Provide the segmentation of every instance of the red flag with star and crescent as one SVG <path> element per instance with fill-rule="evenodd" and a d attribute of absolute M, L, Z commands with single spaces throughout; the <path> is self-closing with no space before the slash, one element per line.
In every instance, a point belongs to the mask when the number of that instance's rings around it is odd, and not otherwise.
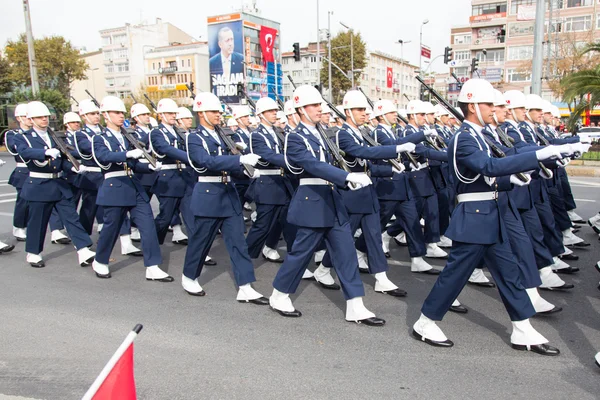
<path fill-rule="evenodd" d="M 260 30 L 260 44 L 263 58 L 264 62 L 274 62 L 274 56 L 273 52 L 275 41 L 277 34 L 277 30 L 263 25 Z"/>
<path fill-rule="evenodd" d="M 392 67 L 387 67 L 387 88 L 392 88 L 393 86 L 393 71 Z"/>

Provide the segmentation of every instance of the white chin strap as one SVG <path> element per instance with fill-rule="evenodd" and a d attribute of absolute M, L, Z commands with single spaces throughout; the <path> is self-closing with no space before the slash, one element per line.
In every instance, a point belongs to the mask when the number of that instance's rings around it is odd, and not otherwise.
<path fill-rule="evenodd" d="M 511 110 L 511 114 L 512 116 L 515 121 L 516 122 L 520 122 L 517 117 L 516 112 L 515 114 L 515 109 L 511 109 L 510 112 Z"/>
<path fill-rule="evenodd" d="M 297 118 L 297 113 L 293 113 L 295 114 L 292 114 L 292 118 L 294 122 L 295 125 L 298 125 L 299 123 L 298 119 Z"/>
<path fill-rule="evenodd" d="M 354 125 L 358 127 L 359 126 L 356 122 L 353 114 L 352 109 L 350 109 L 350 117 L 351 121 L 355 124 Z"/>
<path fill-rule="evenodd" d="M 86 124 L 91 125 L 93 125 L 88 118 L 88 114 L 85 114 L 84 113 L 83 118 L 86 123 Z"/>
<path fill-rule="evenodd" d="M 113 121 L 111 120 L 108 112 L 104 112 L 103 117 L 104 115 L 104 118 L 112 124 L 115 125 Z"/>
<path fill-rule="evenodd" d="M 143 127 L 147 128 L 149 124 L 145 124 L 141 122 L 138 116 L 134 117 L 134 118 L 138 125 L 139 125 Z"/>
<path fill-rule="evenodd" d="M 388 126 L 392 126 L 392 122 L 391 124 L 385 115 L 383 115 L 383 119 Z"/>
<path fill-rule="evenodd" d="M 268 127 L 272 127 L 273 125 L 268 121 L 266 119 L 262 114 L 261 112 L 260 116 L 261 122 L 265 124 Z"/>
<path fill-rule="evenodd" d="M 202 111 L 203 116 L 206 123 L 212 128 L 214 128 L 214 126 L 208 119 L 206 115 L 205 111 Z"/>
<path fill-rule="evenodd" d="M 474 103 L 475 108 L 477 117 L 478 117 L 478 120 L 481 126 L 485 126 L 487 124 L 485 124 L 481 115 L 480 109 L 479 107 L 479 103 Z"/>
<path fill-rule="evenodd" d="M 301 107 L 301 111 L 302 113 L 305 117 L 311 124 L 316 125 L 316 124 L 309 116 L 304 107 Z"/>
<path fill-rule="evenodd" d="M 493 117 L 493 119 L 498 127 L 500 124 L 498 121 L 496 114 L 494 112 Z"/>
<path fill-rule="evenodd" d="M 40 130 L 45 130 L 45 128 L 43 128 L 38 125 L 34 122 L 33 118 L 30 118 L 32 122 L 32 125 L 36 128 Z"/>

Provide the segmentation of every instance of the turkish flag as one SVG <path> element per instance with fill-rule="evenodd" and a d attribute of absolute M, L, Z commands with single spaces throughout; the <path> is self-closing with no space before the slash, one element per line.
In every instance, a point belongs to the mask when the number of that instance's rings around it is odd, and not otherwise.
<path fill-rule="evenodd" d="M 121 356 L 112 369 L 95 394 L 92 398 L 94 400 L 108 400 L 112 399 L 129 400 L 136 400 L 136 390 L 133 367 L 133 343 L 131 343 L 125 352 Z"/>
<path fill-rule="evenodd" d="M 392 67 L 387 67 L 387 88 L 392 88 L 393 86 L 393 71 Z"/>
<path fill-rule="evenodd" d="M 260 31 L 260 44 L 263 58 L 264 62 L 274 62 L 274 56 L 273 52 L 275 41 L 277 34 L 277 30 L 273 28 L 267 27 L 263 25 Z"/>

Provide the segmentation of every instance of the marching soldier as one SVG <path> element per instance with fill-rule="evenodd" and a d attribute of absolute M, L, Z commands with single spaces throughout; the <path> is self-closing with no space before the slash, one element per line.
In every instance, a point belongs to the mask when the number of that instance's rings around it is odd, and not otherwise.
<path fill-rule="evenodd" d="M 163 262 L 148 197 L 139 180 L 135 177 L 134 172 L 151 171 L 160 171 L 162 164 L 157 160 L 155 168 L 150 164 L 143 164 L 136 161 L 145 154 L 139 149 L 130 149 L 134 146 L 124 137 L 121 130 L 126 110 L 122 100 L 113 96 L 106 96 L 102 101 L 100 109 L 106 121 L 106 128 L 102 133 L 92 136 L 92 152 L 94 160 L 103 170 L 103 182 L 98 191 L 97 202 L 104 210 L 104 225 L 97 244 L 97 253 L 96 258 L 92 266 L 98 278 L 111 278 L 111 274 L 108 266 L 111 253 L 119 233 L 121 227 L 129 213 L 140 232 L 142 245 L 146 280 L 165 282 L 172 282 L 174 279 L 157 266 Z"/>
<path fill-rule="evenodd" d="M 311 86 L 300 86 L 293 93 L 294 105 L 301 118 L 301 122 L 293 133 L 288 134 L 284 148 L 284 154 L 288 170 L 300 176 L 299 185 L 292 199 L 288 213 L 288 222 L 298 226 L 296 238 L 277 274 L 273 283 L 274 289 L 269 301 L 271 307 L 282 316 L 299 317 L 303 314 L 293 306 L 289 295 L 296 291 L 304 272 L 313 254 L 324 238 L 346 299 L 346 320 L 373 326 L 383 326 L 385 321 L 377 317 L 365 307 L 363 302 L 364 288 L 359 276 L 357 254 L 348 251 L 354 244 L 348 216 L 338 188 L 346 188 L 349 183 L 352 190 L 371 185 L 371 179 L 365 174 L 349 173 L 330 164 L 331 160 L 324 139 L 316 128 L 316 124 L 320 123 L 322 98 L 318 90 Z"/>
<path fill-rule="evenodd" d="M 250 151 L 249 146 L 250 140 L 249 121 L 251 112 L 249 106 L 239 106 L 233 108 L 233 115 L 231 119 L 236 122 L 237 127 L 234 131 L 232 137 L 238 147 L 242 149 L 241 152 L 247 155 Z M 251 211 L 250 205 L 247 202 L 246 195 L 251 182 L 249 177 L 245 176 L 234 179 L 235 186 L 241 203 L 246 211 Z"/>
<path fill-rule="evenodd" d="M 529 319 L 535 311 L 520 281 L 518 269 L 507 238 L 501 211 L 497 202 L 497 190 L 518 179 L 513 175 L 508 179 L 496 179 L 495 176 L 503 176 L 536 169 L 539 161 L 561 157 L 560 151 L 553 147 L 504 158 L 491 158 L 488 144 L 483 139 L 481 131 L 486 124 L 491 123 L 494 109 L 494 90 L 490 83 L 481 79 L 472 79 L 465 83 L 459 95 L 459 105 L 466 116 L 465 121 L 451 142 L 449 149 L 449 163 L 459 203 L 454 210 L 447 235 L 453 242 L 448 261 L 423 305 L 421 317 L 413 326 L 413 336 L 433 346 L 451 347 L 454 343 L 448 339 L 434 321 L 440 321 L 466 283 L 474 268 L 484 260 L 497 283 L 501 296 L 512 322 L 511 345 L 518 350 L 527 350 L 546 355 L 559 355 L 559 350 L 547 344 L 547 340 L 531 326 Z"/>
<path fill-rule="evenodd" d="M 284 113 L 287 119 L 287 123 L 285 127 L 284 126 L 284 131 L 286 135 L 295 129 L 299 122 L 299 118 L 293 105 L 293 100 L 289 100 L 284 103 Z"/>
<path fill-rule="evenodd" d="M 254 154 L 232 155 L 215 129 L 219 122 L 221 111 L 221 103 L 215 95 L 209 92 L 198 93 L 194 101 L 193 110 L 198 113 L 200 124 L 196 132 L 187 136 L 186 150 L 190 167 L 194 168 L 198 174 L 197 180 L 192 197 L 192 211 L 194 215 L 194 221 L 185 258 L 182 279 L 182 286 L 189 295 L 202 296 L 206 295 L 198 280 L 203 268 L 203 262 L 220 228 L 225 244 L 229 253 L 236 283 L 238 287 L 237 301 L 248 302 L 259 305 L 268 305 L 268 300 L 251 287 L 251 283 L 255 281 L 254 269 L 248 251 L 243 232 L 244 226 L 241 204 L 237 193 L 231 182 L 231 175 L 242 175 L 242 165 L 254 166 L 260 157 Z"/>
<path fill-rule="evenodd" d="M 95 253 L 88 248 L 92 245 L 91 239 L 80 224 L 76 209 L 72 201 L 73 194 L 67 182 L 62 179 L 63 171 L 74 168 L 71 163 L 63 159 L 53 140 L 48 133 L 49 118 L 50 113 L 46 105 L 38 101 L 34 101 L 27 104 L 27 118 L 32 122 L 32 128 L 22 134 L 14 136 L 14 141 L 19 155 L 26 164 L 29 170 L 29 176 L 24 182 L 21 193 L 24 200 L 28 201 L 28 214 L 26 248 L 27 255 L 26 260 L 32 267 L 41 268 L 45 266 L 41 255 L 43 248 L 47 227 L 53 209 L 55 209 L 63 222 L 77 250 L 80 266 L 87 266 L 94 258 Z M 85 166 L 80 166 L 79 173 L 85 173 Z"/>

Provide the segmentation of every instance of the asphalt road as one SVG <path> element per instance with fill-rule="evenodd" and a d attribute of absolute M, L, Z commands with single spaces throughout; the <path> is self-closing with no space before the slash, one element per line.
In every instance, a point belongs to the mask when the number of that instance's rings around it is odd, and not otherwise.
<path fill-rule="evenodd" d="M 172 283 L 146 283 L 141 259 L 120 256 L 117 246 L 111 267 L 113 279 L 97 279 L 90 268 L 79 268 L 73 247 L 47 244 L 44 252 L 47 268 L 33 269 L 25 263 L 24 243 L 17 243 L 14 252 L 0 256 L 0 398 L 79 399 L 133 326 L 141 322 L 145 327 L 135 342 L 135 373 L 139 399 L 327 399 L 331 398 L 430 399 L 499 399 L 503 398 L 554 399 L 597 399 L 600 395 L 600 369 L 594 365 L 593 356 L 600 348 L 600 292 L 597 287 L 600 276 L 591 266 L 600 259 L 600 241 L 587 224 L 578 233 L 593 245 L 578 252 L 580 273 L 564 278 L 577 286 L 570 292 L 543 292 L 544 297 L 565 310 L 552 317 L 535 317 L 532 324 L 562 351 L 560 357 L 546 357 L 510 349 L 510 322 L 496 290 L 466 287 L 459 299 L 470 311 L 467 315 L 448 314 L 440 326 L 456 346 L 449 349 L 433 348 L 410 337 L 411 328 L 436 277 L 411 274 L 407 250 L 392 244 L 389 277 L 409 292 L 408 298 L 398 299 L 373 292 L 374 279 L 364 276 L 367 306 L 388 322 L 384 328 L 372 328 L 344 322 L 345 303 L 340 292 L 327 291 L 310 282 L 303 282 L 292 300 L 304 317 L 286 320 L 265 307 L 237 303 L 229 260 L 222 241 L 218 236 L 211 253 L 219 265 L 206 268 L 200 281 L 208 295 L 197 299 L 184 293 L 179 283 L 185 248 L 170 243 L 163 246 L 164 267 L 177 279 Z M 11 232 L 15 194 L 6 182 L 14 164 L 8 157 L 1 157 L 9 163 L 0 169 L 0 240 L 13 243 Z M 580 216 L 588 218 L 600 210 L 600 178 L 571 178 Z M 257 290 L 269 297 L 278 265 L 256 260 Z M 443 266 L 443 261 L 432 261 L 434 265 Z"/>

